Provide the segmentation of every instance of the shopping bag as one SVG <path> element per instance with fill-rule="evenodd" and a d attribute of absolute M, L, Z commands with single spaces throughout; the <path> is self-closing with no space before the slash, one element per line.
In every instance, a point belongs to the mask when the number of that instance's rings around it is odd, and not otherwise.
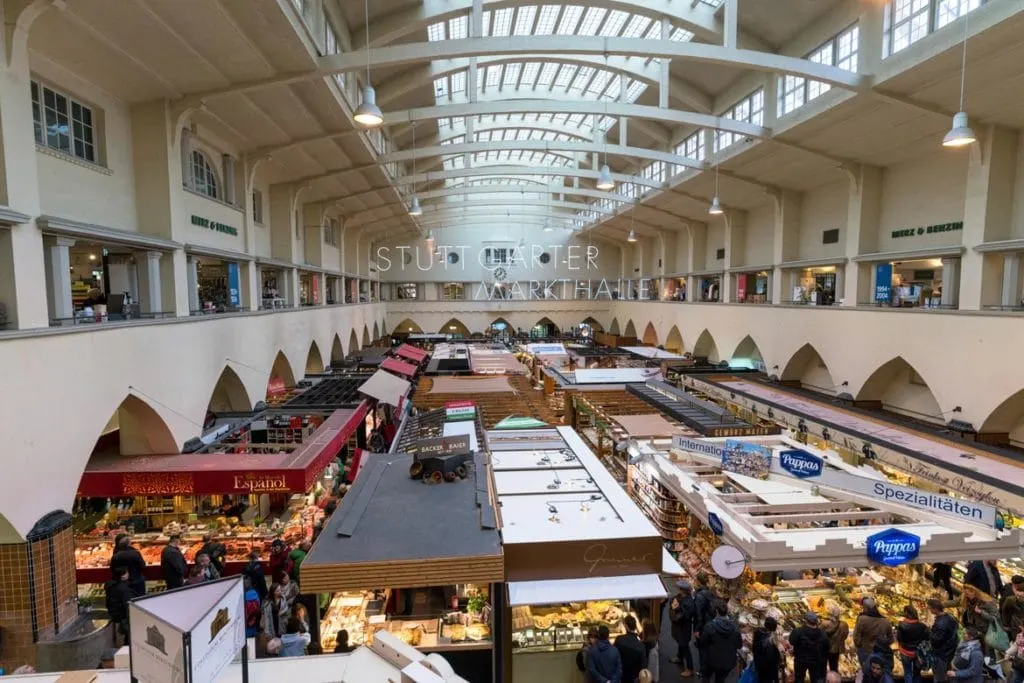
<path fill-rule="evenodd" d="M 985 644 L 990 648 L 1000 652 L 1004 652 L 1009 649 L 1009 638 L 1007 634 L 996 621 L 992 621 L 989 625 L 987 632 L 984 639 Z"/>
<path fill-rule="evenodd" d="M 752 662 L 743 670 L 738 680 L 738 683 L 758 683 L 758 677 L 757 672 Z"/>
<path fill-rule="evenodd" d="M 918 664 L 922 671 L 927 671 L 932 669 L 935 663 L 933 654 L 930 643 L 927 640 L 918 645 L 916 652 L 916 656 Z"/>

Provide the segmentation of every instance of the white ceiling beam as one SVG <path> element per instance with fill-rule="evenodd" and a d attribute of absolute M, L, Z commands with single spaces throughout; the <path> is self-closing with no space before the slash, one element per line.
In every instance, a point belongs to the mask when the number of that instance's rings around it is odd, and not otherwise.
<path fill-rule="evenodd" d="M 552 221 L 551 226 L 557 230 L 569 227 L 575 219 L 575 215 L 538 212 L 509 212 L 482 207 L 481 209 L 465 212 L 448 211 L 426 212 L 417 221 L 421 227 L 435 227 L 442 226 L 462 228 L 468 222 L 476 222 L 492 226 L 497 222 L 506 220 L 510 226 L 543 227 L 548 220 Z M 371 219 L 359 225 L 364 228 L 375 231 L 391 229 L 403 220 L 407 220 L 407 216 L 396 215 L 381 219 Z M 646 223 L 638 219 L 623 219 L 626 225 L 634 225 L 639 231 L 648 231 L 652 234 L 659 230 L 665 230 L 665 226 L 659 226 Z M 611 227 L 611 222 L 616 218 L 616 214 L 608 213 L 606 225 Z"/>
<path fill-rule="evenodd" d="M 456 169 L 405 176 L 394 181 L 398 186 L 440 181 L 450 178 L 463 178 L 485 176 L 548 176 L 577 178 L 598 179 L 600 174 L 595 170 L 566 167 L 542 166 L 520 166 L 511 164 L 479 165 L 470 168 Z M 645 187 L 660 189 L 666 188 L 668 184 L 629 175 L 613 173 L 611 178 L 617 182 L 630 182 Z"/>

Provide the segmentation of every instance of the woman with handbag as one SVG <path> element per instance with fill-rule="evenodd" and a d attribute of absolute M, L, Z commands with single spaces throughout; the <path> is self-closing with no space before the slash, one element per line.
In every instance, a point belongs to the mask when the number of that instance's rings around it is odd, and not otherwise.
<path fill-rule="evenodd" d="M 1004 652 L 1009 646 L 1009 639 L 999 623 L 999 606 L 991 597 L 974 586 L 965 584 L 963 588 L 963 601 L 961 609 L 961 623 L 964 628 L 974 628 L 980 635 L 980 643 L 983 655 L 993 655 L 997 652 Z"/>
<path fill-rule="evenodd" d="M 957 683 L 984 683 L 984 655 L 982 654 L 981 633 L 975 626 L 970 626 L 965 629 L 965 634 L 962 642 L 958 645 L 952 661 L 951 668 L 947 673 L 948 679 L 957 681 Z"/>

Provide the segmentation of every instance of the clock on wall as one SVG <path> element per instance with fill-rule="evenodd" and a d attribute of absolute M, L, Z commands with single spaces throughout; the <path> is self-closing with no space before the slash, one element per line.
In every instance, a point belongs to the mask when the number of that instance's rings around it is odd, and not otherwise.
<path fill-rule="evenodd" d="M 541 263 L 546 265 L 550 262 L 551 258 L 550 253 L 544 252 L 539 256 L 539 260 Z"/>
<path fill-rule="evenodd" d="M 499 267 L 494 270 L 493 274 L 496 281 L 504 281 L 507 276 L 507 270 L 503 267 Z"/>
<path fill-rule="evenodd" d="M 447 261 L 449 264 L 454 265 L 458 263 L 460 259 L 460 255 L 456 252 L 449 252 L 447 256 Z"/>

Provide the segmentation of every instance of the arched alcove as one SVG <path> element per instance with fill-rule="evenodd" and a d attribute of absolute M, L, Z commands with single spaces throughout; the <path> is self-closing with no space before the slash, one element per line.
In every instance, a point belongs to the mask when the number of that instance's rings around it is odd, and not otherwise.
<path fill-rule="evenodd" d="M 758 346 L 751 336 L 747 335 L 737 346 L 730 359 L 730 366 L 760 370 L 764 370 L 764 363 L 762 355 Z"/>
<path fill-rule="evenodd" d="M 498 317 L 489 324 L 488 329 L 492 335 L 501 337 L 510 335 L 515 332 L 515 328 L 508 320 L 503 317 Z"/>
<path fill-rule="evenodd" d="M 134 395 L 128 395 L 113 412 L 112 416 L 95 443 L 93 454 L 149 455 L 158 454 L 162 455 L 178 453 L 179 449 L 169 427 L 160 415 L 144 400 Z"/>
<path fill-rule="evenodd" d="M 350 333 L 349 344 L 349 354 L 357 351 L 360 349 L 360 345 L 358 337 L 354 328 Z"/>
<path fill-rule="evenodd" d="M 340 335 L 336 334 L 333 340 L 330 359 L 331 364 L 339 363 L 343 361 L 345 355 L 341 340 Z"/>
<path fill-rule="evenodd" d="M 879 366 L 869 377 L 856 397 L 858 401 L 878 402 L 881 408 L 922 420 L 939 423 L 944 423 L 942 412 L 938 402 L 927 383 L 900 355 Z"/>
<path fill-rule="evenodd" d="M 697 339 L 693 349 L 693 356 L 696 357 L 706 358 L 710 363 L 718 363 L 720 360 L 719 352 L 715 341 L 709 330 L 705 329 L 700 334 Z"/>
<path fill-rule="evenodd" d="M 1019 447 L 1024 446 L 1024 388 L 1005 399 L 1000 405 L 995 408 L 977 429 L 979 435 L 985 435 L 982 439 L 987 443 L 1015 446 Z"/>
<path fill-rule="evenodd" d="M 622 336 L 629 338 L 636 338 L 637 336 L 636 329 L 632 320 L 629 320 L 622 334 Z"/>
<path fill-rule="evenodd" d="M 784 367 L 779 377 L 782 381 L 791 382 L 799 382 L 802 387 L 815 391 L 832 394 L 836 392 L 836 383 L 828 367 L 814 346 L 808 343 L 800 347 L 789 360 Z"/>
<path fill-rule="evenodd" d="M 604 328 L 599 321 L 592 317 L 588 317 L 582 321 L 582 323 L 590 326 L 593 331 L 598 332 L 603 332 Z"/>
<path fill-rule="evenodd" d="M 225 366 L 220 375 L 212 393 L 208 406 L 208 410 L 217 413 L 248 413 L 252 411 L 252 404 L 248 394 L 239 376 L 231 366 Z"/>
<path fill-rule="evenodd" d="M 320 351 L 317 343 L 313 341 L 308 352 L 305 367 L 305 375 L 317 374 L 324 372 L 324 365 Z"/>
<path fill-rule="evenodd" d="M 419 324 L 409 318 L 403 320 L 395 326 L 394 331 L 395 334 L 407 334 L 411 333 L 422 334 L 423 330 Z"/>
<path fill-rule="evenodd" d="M 370 345 L 372 341 L 369 330 L 368 325 L 367 327 L 364 323 L 364 327 L 362 333 L 362 347 L 366 348 L 365 347 Z"/>
<path fill-rule="evenodd" d="M 372 340 L 375 341 L 379 340 L 381 336 L 379 326 L 375 320 L 373 327 L 372 334 Z"/>
<path fill-rule="evenodd" d="M 538 336 L 552 337 L 560 335 L 560 331 L 557 325 L 546 316 L 538 320 L 531 328 L 531 335 Z"/>
<path fill-rule="evenodd" d="M 664 346 L 667 351 L 678 353 L 683 353 L 684 347 L 682 336 L 677 326 L 673 325 L 670 329 L 665 341 Z"/>
<path fill-rule="evenodd" d="M 280 350 L 276 356 L 272 365 L 267 387 L 267 398 L 269 398 L 283 393 L 289 388 L 296 386 L 295 376 L 291 365 L 284 353 Z"/>
<path fill-rule="evenodd" d="M 653 323 L 649 322 L 646 327 L 644 333 L 642 340 L 643 344 L 657 346 L 658 344 L 658 335 Z"/>
<path fill-rule="evenodd" d="M 453 335 L 457 337 L 468 338 L 470 335 L 470 331 L 458 318 L 452 318 L 438 329 L 440 334 L 444 334 Z"/>
<path fill-rule="evenodd" d="M 620 335 L 620 327 L 617 318 L 613 318 L 613 319 L 609 327 L 609 333 L 613 335 Z"/>

